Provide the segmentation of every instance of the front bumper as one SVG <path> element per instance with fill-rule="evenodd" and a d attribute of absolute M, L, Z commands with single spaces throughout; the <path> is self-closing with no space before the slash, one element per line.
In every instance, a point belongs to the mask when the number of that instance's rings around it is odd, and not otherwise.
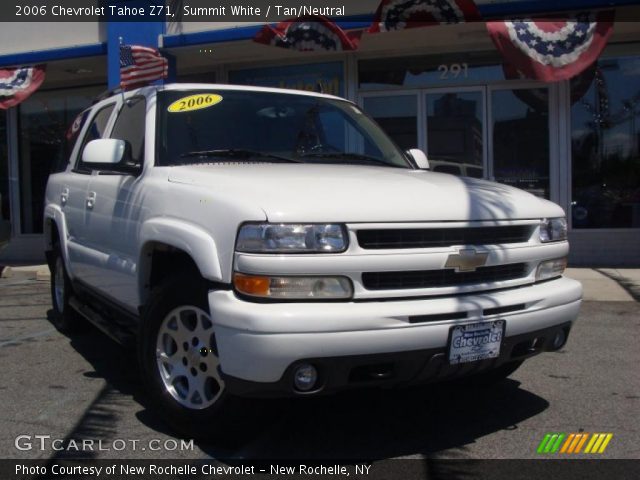
<path fill-rule="evenodd" d="M 320 366 L 323 389 L 334 390 L 359 384 L 349 379 L 357 379 L 362 367 L 394 364 L 391 379 L 387 370 L 373 373 L 381 383 L 400 383 L 433 378 L 461 374 L 470 368 L 487 368 L 508 361 L 527 357 L 549 349 L 549 336 L 562 328 L 568 332 L 579 311 L 582 293 L 581 283 L 565 278 L 525 287 L 479 294 L 420 299 L 339 303 L 253 303 L 238 299 L 232 291 L 211 291 L 209 298 L 222 370 L 232 394 L 292 393 L 290 378 L 293 367 L 302 361 L 316 362 Z M 446 361 L 445 355 L 451 326 L 494 319 L 505 319 L 506 327 L 500 358 L 491 361 L 451 368 Z M 532 351 L 520 352 L 535 338 L 539 339 Z M 459 318 L 447 321 L 453 315 Z"/>

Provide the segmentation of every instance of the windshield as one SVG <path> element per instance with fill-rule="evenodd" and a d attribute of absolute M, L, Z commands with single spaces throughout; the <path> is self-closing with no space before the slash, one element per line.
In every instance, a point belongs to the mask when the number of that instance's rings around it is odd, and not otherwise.
<path fill-rule="evenodd" d="M 181 165 L 199 163 L 248 161 L 253 162 L 349 164 L 375 165 L 385 167 L 412 168 L 402 152 L 397 148 L 376 123 L 351 103 L 345 101 L 308 96 L 266 92 L 223 90 L 178 91 L 158 91 L 158 115 L 157 164 L 161 166 Z"/>

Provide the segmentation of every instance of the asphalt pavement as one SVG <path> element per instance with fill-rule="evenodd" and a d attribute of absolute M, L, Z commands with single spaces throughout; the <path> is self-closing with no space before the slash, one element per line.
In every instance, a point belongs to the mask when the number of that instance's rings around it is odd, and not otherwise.
<path fill-rule="evenodd" d="M 536 449 L 547 432 L 613 433 L 612 441 L 598 458 L 640 459 L 640 390 L 638 334 L 640 325 L 640 303 L 634 300 L 635 281 L 623 271 L 572 273 L 588 277 L 596 274 L 618 284 L 616 301 L 586 301 L 565 349 L 533 358 L 498 387 L 486 389 L 456 385 L 435 385 L 403 390 L 369 390 L 310 400 L 271 402 L 266 410 L 269 414 L 244 431 L 242 443 L 232 446 L 197 443 L 182 448 L 157 414 L 148 409 L 138 378 L 135 358 L 92 327 L 71 336 L 62 335 L 49 323 L 50 300 L 48 279 L 16 274 L 0 280 L 0 433 L 0 458 L 33 459 L 61 458 L 67 456 L 87 458 L 176 458 L 297 459 L 364 458 L 378 460 L 394 458 L 479 459 L 539 458 Z M 69 441 L 101 440 L 100 451 L 54 451 L 51 442 L 56 439 Z M 592 283 L 587 298 L 604 289 Z"/>

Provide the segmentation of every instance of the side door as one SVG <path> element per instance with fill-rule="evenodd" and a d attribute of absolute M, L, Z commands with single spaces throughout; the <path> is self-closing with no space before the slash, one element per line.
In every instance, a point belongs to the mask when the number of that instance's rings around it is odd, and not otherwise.
<path fill-rule="evenodd" d="M 117 303 L 134 313 L 138 304 L 137 277 L 138 229 L 141 215 L 142 177 L 141 173 L 144 160 L 145 142 L 145 124 L 147 103 L 145 97 L 139 96 L 130 98 L 123 102 L 111 130 L 110 138 L 127 141 L 131 154 L 130 161 L 138 167 L 139 174 L 104 171 L 98 171 L 93 174 L 87 192 L 87 242 L 96 261 L 88 284 L 103 296 Z"/>
<path fill-rule="evenodd" d="M 87 193 L 93 171 L 92 168 L 82 162 L 82 155 L 86 144 L 93 140 L 102 138 L 110 125 L 115 110 L 116 102 L 112 102 L 95 111 L 85 127 L 81 133 L 80 147 L 74 152 L 76 156 L 71 158 L 72 168 L 66 176 L 60 194 L 60 203 L 66 221 L 69 262 L 70 271 L 74 278 L 86 281 L 91 275 L 93 261 L 88 246 L 88 227 L 86 213 Z"/>

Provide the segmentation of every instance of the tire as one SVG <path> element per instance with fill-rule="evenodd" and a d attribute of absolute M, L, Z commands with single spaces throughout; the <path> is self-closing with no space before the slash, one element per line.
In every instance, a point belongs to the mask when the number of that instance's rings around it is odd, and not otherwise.
<path fill-rule="evenodd" d="M 169 280 L 152 292 L 150 301 L 143 315 L 138 346 L 138 354 L 141 374 L 151 405 L 176 432 L 189 439 L 224 441 L 228 444 L 235 444 L 242 429 L 235 423 L 238 419 L 247 417 L 247 401 L 231 395 L 226 391 L 219 364 L 217 348 L 209 311 L 207 295 L 209 286 L 196 274 L 189 275 L 181 274 Z"/>
<path fill-rule="evenodd" d="M 483 387 L 484 386 L 492 386 L 502 382 L 519 368 L 525 361 L 521 360 L 504 364 L 494 369 L 484 372 L 476 374 L 465 379 L 470 384 Z"/>
<path fill-rule="evenodd" d="M 50 283 L 53 312 L 51 317 L 51 321 L 58 331 L 65 333 L 69 333 L 78 330 L 83 323 L 82 317 L 70 306 L 69 301 L 73 293 L 72 285 L 66 270 L 60 248 L 56 244 L 51 259 L 51 279 Z"/>

